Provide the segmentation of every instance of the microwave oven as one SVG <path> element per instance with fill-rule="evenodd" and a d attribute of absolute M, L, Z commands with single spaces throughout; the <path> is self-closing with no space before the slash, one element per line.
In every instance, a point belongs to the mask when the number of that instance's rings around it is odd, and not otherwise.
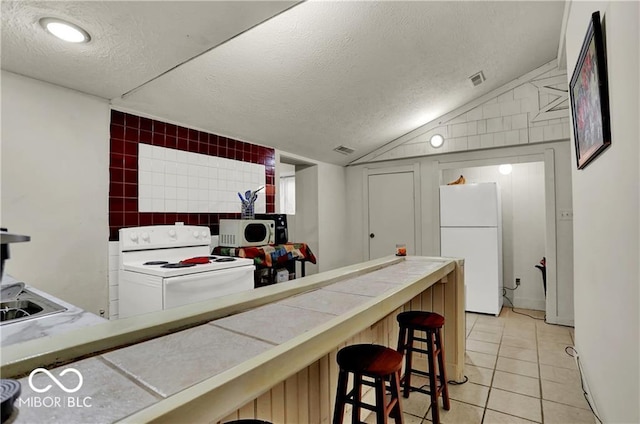
<path fill-rule="evenodd" d="M 275 222 L 272 220 L 246 219 L 221 219 L 219 225 L 219 245 L 225 247 L 246 247 L 267 245 L 275 243 Z"/>

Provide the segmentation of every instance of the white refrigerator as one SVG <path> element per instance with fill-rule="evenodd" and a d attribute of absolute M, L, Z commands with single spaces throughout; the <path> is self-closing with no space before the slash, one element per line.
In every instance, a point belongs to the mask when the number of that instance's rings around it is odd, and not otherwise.
<path fill-rule="evenodd" d="M 465 259 L 464 271 L 465 283 L 465 298 L 467 311 L 499 315 L 503 303 L 502 258 L 502 241 L 500 192 L 497 183 L 475 183 L 440 187 L 441 257 L 460 257 Z"/>

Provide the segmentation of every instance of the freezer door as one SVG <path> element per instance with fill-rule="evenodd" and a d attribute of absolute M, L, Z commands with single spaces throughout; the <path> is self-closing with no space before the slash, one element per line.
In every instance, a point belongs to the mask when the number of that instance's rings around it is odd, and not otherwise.
<path fill-rule="evenodd" d="M 461 257 L 465 259 L 464 268 L 465 289 L 466 311 L 485 313 L 498 315 L 502 304 L 502 285 L 500 279 L 500 270 L 498 228 L 441 228 L 441 255 L 447 257 Z"/>
<path fill-rule="evenodd" d="M 210 272 L 167 278 L 164 281 L 164 309 L 167 309 L 227 295 L 253 289 L 254 287 L 254 266 L 243 266 Z"/>
<path fill-rule="evenodd" d="M 441 227 L 493 227 L 498 225 L 499 219 L 499 207 L 497 183 L 479 183 L 477 184 L 470 184 L 447 186 L 440 186 L 440 217 Z"/>

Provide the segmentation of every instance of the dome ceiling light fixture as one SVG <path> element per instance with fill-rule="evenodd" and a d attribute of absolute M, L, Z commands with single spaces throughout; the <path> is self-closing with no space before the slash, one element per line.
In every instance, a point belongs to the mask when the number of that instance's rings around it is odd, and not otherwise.
<path fill-rule="evenodd" d="M 443 136 L 439 134 L 436 134 L 431 137 L 429 142 L 432 147 L 434 148 L 438 148 L 442 146 L 444 142 L 444 138 Z"/>
<path fill-rule="evenodd" d="M 74 43 L 86 43 L 90 41 L 91 37 L 87 31 L 76 25 L 68 22 L 61 19 L 49 17 L 46 17 L 39 20 L 40 24 L 46 32 L 64 41 Z"/>
<path fill-rule="evenodd" d="M 512 171 L 512 165 L 510 164 L 503 164 L 499 166 L 499 172 L 503 175 L 509 175 Z"/>

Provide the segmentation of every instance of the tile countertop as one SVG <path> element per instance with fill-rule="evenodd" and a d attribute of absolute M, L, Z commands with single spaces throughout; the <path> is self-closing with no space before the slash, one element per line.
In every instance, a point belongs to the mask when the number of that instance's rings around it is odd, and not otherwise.
<path fill-rule="evenodd" d="M 164 412 L 154 411 L 152 407 L 175 409 L 175 404 L 184 405 L 191 397 L 194 390 L 199 393 L 211 392 L 211 385 L 217 389 L 230 382 L 235 385 L 242 385 L 243 372 L 260 368 L 258 358 L 277 358 L 305 343 L 312 343 L 323 336 L 334 337 L 330 333 L 333 328 L 344 327 L 346 322 L 376 310 L 391 297 L 403 294 L 414 296 L 407 290 L 424 290 L 427 276 L 439 279 L 451 272 L 453 261 L 442 258 L 409 258 L 400 262 L 394 261 L 383 267 L 377 266 L 364 275 L 358 272 L 322 287 L 250 309 L 175 333 L 118 349 L 50 370 L 51 375 L 56 376 L 68 386 L 78 385 L 78 379 L 70 374 L 63 376 L 65 369 L 74 368 L 84 377 L 79 392 L 70 395 L 54 384 L 45 395 L 61 401 L 61 405 L 45 408 L 34 407 L 41 395 L 34 390 L 51 384 L 51 377 L 44 373 L 36 374 L 30 384 L 28 377 L 21 378 L 22 395 L 15 405 L 19 411 L 14 423 L 27 423 L 41 420 L 46 416 L 48 421 L 72 423 L 77 422 L 108 423 L 120 420 L 145 422 L 164 416 Z M 232 390 L 225 390 L 225 395 L 236 401 Z M 278 373 L 276 369 L 270 369 L 269 378 Z M 235 405 L 224 405 L 230 409 Z M 77 407 L 84 402 L 84 407 Z"/>
<path fill-rule="evenodd" d="M 0 326 L 0 345 L 3 349 L 8 346 L 42 337 L 60 334 L 76 329 L 101 323 L 108 321 L 107 320 L 60 299 L 29 285 L 25 285 L 26 288 L 35 293 L 65 307 L 66 310 L 54 314 L 28 320 L 20 321 L 13 323 L 7 323 Z M 1 283 L 6 284 L 14 283 L 20 281 L 6 274 Z"/>

